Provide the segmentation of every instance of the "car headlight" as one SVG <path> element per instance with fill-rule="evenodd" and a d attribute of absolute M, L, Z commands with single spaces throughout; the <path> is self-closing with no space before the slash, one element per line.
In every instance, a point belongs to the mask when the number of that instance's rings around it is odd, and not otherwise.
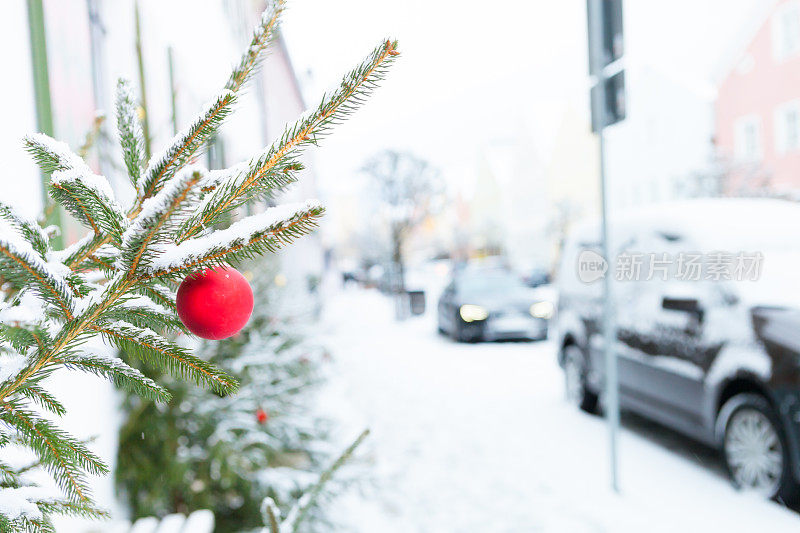
<path fill-rule="evenodd" d="M 465 304 L 461 306 L 459 312 L 461 317 L 465 322 L 469 322 L 485 320 L 488 316 L 488 311 L 484 308 L 478 305 Z"/>
<path fill-rule="evenodd" d="M 554 311 L 554 307 L 552 303 L 548 301 L 540 301 L 532 304 L 529 310 L 532 317 L 543 319 L 548 319 L 552 317 Z"/>

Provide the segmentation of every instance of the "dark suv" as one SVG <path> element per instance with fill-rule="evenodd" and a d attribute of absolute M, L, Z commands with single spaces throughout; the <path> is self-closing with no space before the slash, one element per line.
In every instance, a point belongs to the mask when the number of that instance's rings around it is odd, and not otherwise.
<path fill-rule="evenodd" d="M 605 275 L 612 276 L 617 332 L 615 347 L 618 362 L 621 406 L 721 450 L 735 485 L 784 501 L 796 500 L 800 483 L 800 205 L 778 200 L 752 199 L 692 200 L 629 213 L 612 219 L 611 256 Z M 602 283 L 599 277 L 599 226 L 590 223 L 575 230 L 565 246 L 559 276 L 558 336 L 559 362 L 565 371 L 567 396 L 586 411 L 597 411 L 604 378 L 602 324 Z M 742 257 L 751 261 L 750 269 L 741 268 Z M 694 265 L 691 278 L 686 276 L 688 264 Z"/>

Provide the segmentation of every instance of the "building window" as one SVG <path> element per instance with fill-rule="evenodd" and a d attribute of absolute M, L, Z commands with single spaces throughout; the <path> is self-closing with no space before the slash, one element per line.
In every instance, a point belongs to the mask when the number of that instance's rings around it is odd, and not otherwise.
<path fill-rule="evenodd" d="M 772 23 L 772 31 L 773 51 L 776 60 L 781 61 L 800 53 L 800 5 L 797 1 L 788 2 L 776 10 Z"/>
<path fill-rule="evenodd" d="M 780 153 L 784 153 L 800 149 L 800 101 L 793 101 L 780 106 L 775 110 L 775 142 L 776 152 Z"/>
<path fill-rule="evenodd" d="M 746 116 L 738 119 L 735 124 L 735 156 L 737 160 L 744 161 L 755 161 L 761 159 L 762 155 L 761 126 L 760 120 L 758 116 Z"/>

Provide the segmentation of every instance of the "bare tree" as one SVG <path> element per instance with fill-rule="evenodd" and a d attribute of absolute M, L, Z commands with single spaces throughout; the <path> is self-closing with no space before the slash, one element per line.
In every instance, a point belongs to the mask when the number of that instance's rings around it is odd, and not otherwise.
<path fill-rule="evenodd" d="M 396 292 L 405 292 L 405 266 L 403 254 L 403 248 L 406 238 L 422 221 L 436 210 L 442 193 L 442 183 L 439 172 L 426 161 L 408 153 L 386 150 L 370 158 L 364 166 L 362 170 L 370 176 L 382 212 L 387 219 L 391 245 L 391 258 L 396 276 L 393 287 Z"/>

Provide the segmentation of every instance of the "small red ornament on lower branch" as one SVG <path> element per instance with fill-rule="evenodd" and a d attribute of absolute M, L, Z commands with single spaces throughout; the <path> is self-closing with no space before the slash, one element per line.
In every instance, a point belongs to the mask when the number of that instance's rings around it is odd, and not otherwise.
<path fill-rule="evenodd" d="M 262 408 L 258 408 L 256 412 L 256 418 L 259 424 L 263 425 L 264 424 L 269 420 L 269 416 L 267 412 Z"/>
<path fill-rule="evenodd" d="M 187 276 L 178 289 L 176 299 L 178 314 L 182 322 L 191 332 L 200 337 L 211 340 L 220 340 L 233 336 L 245 326 L 253 310 L 254 301 L 251 287 L 242 274 L 230 267 L 215 267 Z"/>

